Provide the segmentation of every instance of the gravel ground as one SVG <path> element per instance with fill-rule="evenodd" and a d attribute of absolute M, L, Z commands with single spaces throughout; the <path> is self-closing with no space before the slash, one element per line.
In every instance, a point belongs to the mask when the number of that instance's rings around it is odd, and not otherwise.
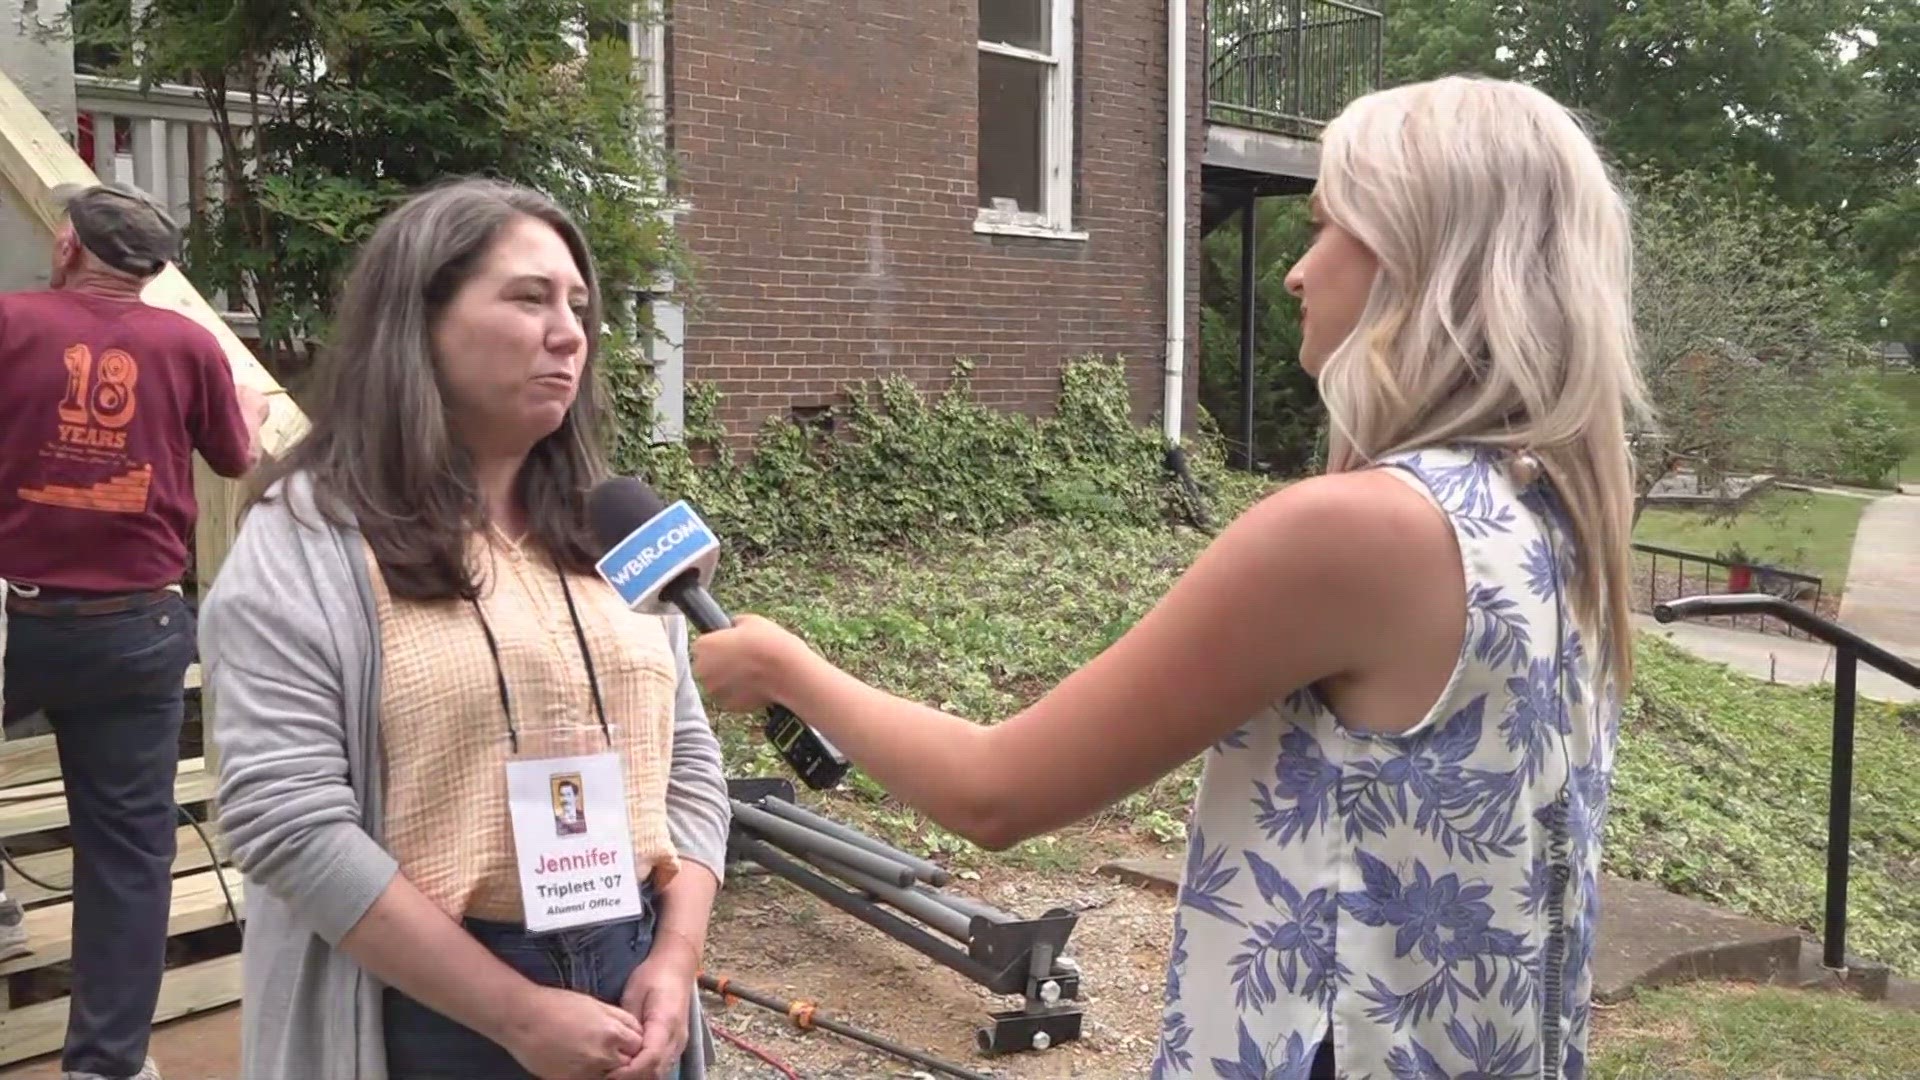
<path fill-rule="evenodd" d="M 1019 1001 L 989 995 L 969 980 L 780 880 L 763 877 L 732 877 L 721 901 L 709 950 L 710 972 L 779 999 L 813 999 L 824 1015 L 1000 1080 L 1023 1078 L 1115 1078 L 1145 1075 L 1152 1059 L 1173 905 L 1169 898 L 1085 872 L 1047 873 L 992 869 L 979 881 L 950 885 L 1019 915 L 1037 916 L 1056 906 L 1080 913 L 1067 952 L 1081 965 L 1085 1014 L 1082 1039 L 1041 1052 L 990 1058 L 974 1050 L 974 1033 L 991 1011 L 1016 1007 Z M 708 996 L 711 1021 L 779 1058 L 808 1080 L 870 1080 L 944 1076 L 825 1032 L 800 1033 L 782 1016 L 743 1001 L 727 1008 Z M 717 1076 L 726 1080 L 784 1080 L 788 1076 L 720 1039 Z"/>

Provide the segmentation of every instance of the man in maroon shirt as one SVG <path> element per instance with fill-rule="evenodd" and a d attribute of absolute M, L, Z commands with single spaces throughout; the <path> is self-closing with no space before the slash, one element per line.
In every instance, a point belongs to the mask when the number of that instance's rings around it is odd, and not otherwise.
<path fill-rule="evenodd" d="M 56 234 L 51 289 L 0 296 L 0 593 L 5 593 L 4 709 L 7 720 L 43 711 L 57 739 L 74 845 L 72 995 L 62 1066 L 69 1080 L 126 1080 L 159 1076 L 146 1052 L 165 956 L 176 824 L 173 795 L 184 701 L 183 680 L 195 652 L 195 619 L 180 590 L 196 522 L 192 458 L 196 451 L 223 477 L 242 477 L 256 461 L 265 397 L 235 385 L 225 354 L 211 333 L 185 316 L 142 303 L 142 289 L 178 255 L 179 229 L 161 206 L 138 191 L 115 185 L 56 191 L 67 213 Z M 0 883 L 0 957 L 30 950 L 18 908 Z"/>

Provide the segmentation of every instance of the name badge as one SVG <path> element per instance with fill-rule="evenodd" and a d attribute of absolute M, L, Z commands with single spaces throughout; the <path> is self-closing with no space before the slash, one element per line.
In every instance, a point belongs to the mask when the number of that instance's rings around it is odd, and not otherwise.
<path fill-rule="evenodd" d="M 545 932 L 634 918 L 644 915 L 639 876 L 636 872 L 620 758 L 609 752 L 589 755 L 511 760 L 506 764 L 510 810 L 527 930 Z"/>

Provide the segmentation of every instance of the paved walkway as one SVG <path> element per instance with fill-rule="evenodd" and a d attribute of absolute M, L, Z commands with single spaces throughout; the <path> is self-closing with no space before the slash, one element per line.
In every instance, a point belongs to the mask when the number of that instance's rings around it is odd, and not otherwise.
<path fill-rule="evenodd" d="M 1694 622 L 1659 624 L 1649 616 L 1635 614 L 1637 628 L 1660 635 L 1695 656 L 1720 663 L 1757 678 L 1790 685 L 1829 685 L 1833 679 L 1834 650 L 1817 642 Z M 1861 697 L 1894 702 L 1920 702 L 1920 690 L 1908 686 L 1862 664 L 1858 672 L 1857 688 Z"/>
<path fill-rule="evenodd" d="M 1920 489 L 1876 498 L 1864 510 L 1857 530 L 1838 619 L 1847 628 L 1905 658 L 1920 662 Z M 1635 615 L 1637 626 L 1661 635 L 1692 653 L 1762 679 L 1795 685 L 1831 684 L 1835 650 L 1816 642 L 1734 629 L 1708 623 L 1686 622 L 1661 625 L 1648 616 Z M 1899 702 L 1920 702 L 1920 691 L 1862 665 L 1857 683 L 1862 697 Z M 1834 490 L 1834 494 L 1856 496 L 1860 493 Z"/>
<path fill-rule="evenodd" d="M 1879 499 L 1865 509 L 1857 531 L 1838 620 L 1857 633 L 1908 659 L 1920 661 L 1920 495 L 1902 494 Z"/>

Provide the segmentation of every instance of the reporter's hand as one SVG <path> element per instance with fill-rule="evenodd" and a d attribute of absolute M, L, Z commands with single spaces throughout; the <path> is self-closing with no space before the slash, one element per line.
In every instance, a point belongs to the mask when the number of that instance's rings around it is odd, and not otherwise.
<path fill-rule="evenodd" d="M 691 644 L 693 676 L 720 708 L 735 712 L 756 712 L 779 700 L 782 686 L 793 669 L 813 655 L 802 641 L 773 622 L 754 615 L 740 615 L 731 628 L 699 635 Z"/>
<path fill-rule="evenodd" d="M 671 950 L 657 942 L 656 951 L 630 975 L 621 999 L 622 1006 L 641 1022 L 643 1048 L 630 1062 L 610 1073 L 606 1080 L 654 1080 L 672 1074 L 688 1041 L 692 995 L 695 987 L 697 962 L 687 950 Z"/>
<path fill-rule="evenodd" d="M 501 1043 L 525 1069 L 544 1080 L 599 1080 L 633 1059 L 644 1048 L 640 1021 L 623 1009 L 573 991 L 535 985 L 528 991 L 524 1005 L 515 1011 L 515 1022 Z"/>

